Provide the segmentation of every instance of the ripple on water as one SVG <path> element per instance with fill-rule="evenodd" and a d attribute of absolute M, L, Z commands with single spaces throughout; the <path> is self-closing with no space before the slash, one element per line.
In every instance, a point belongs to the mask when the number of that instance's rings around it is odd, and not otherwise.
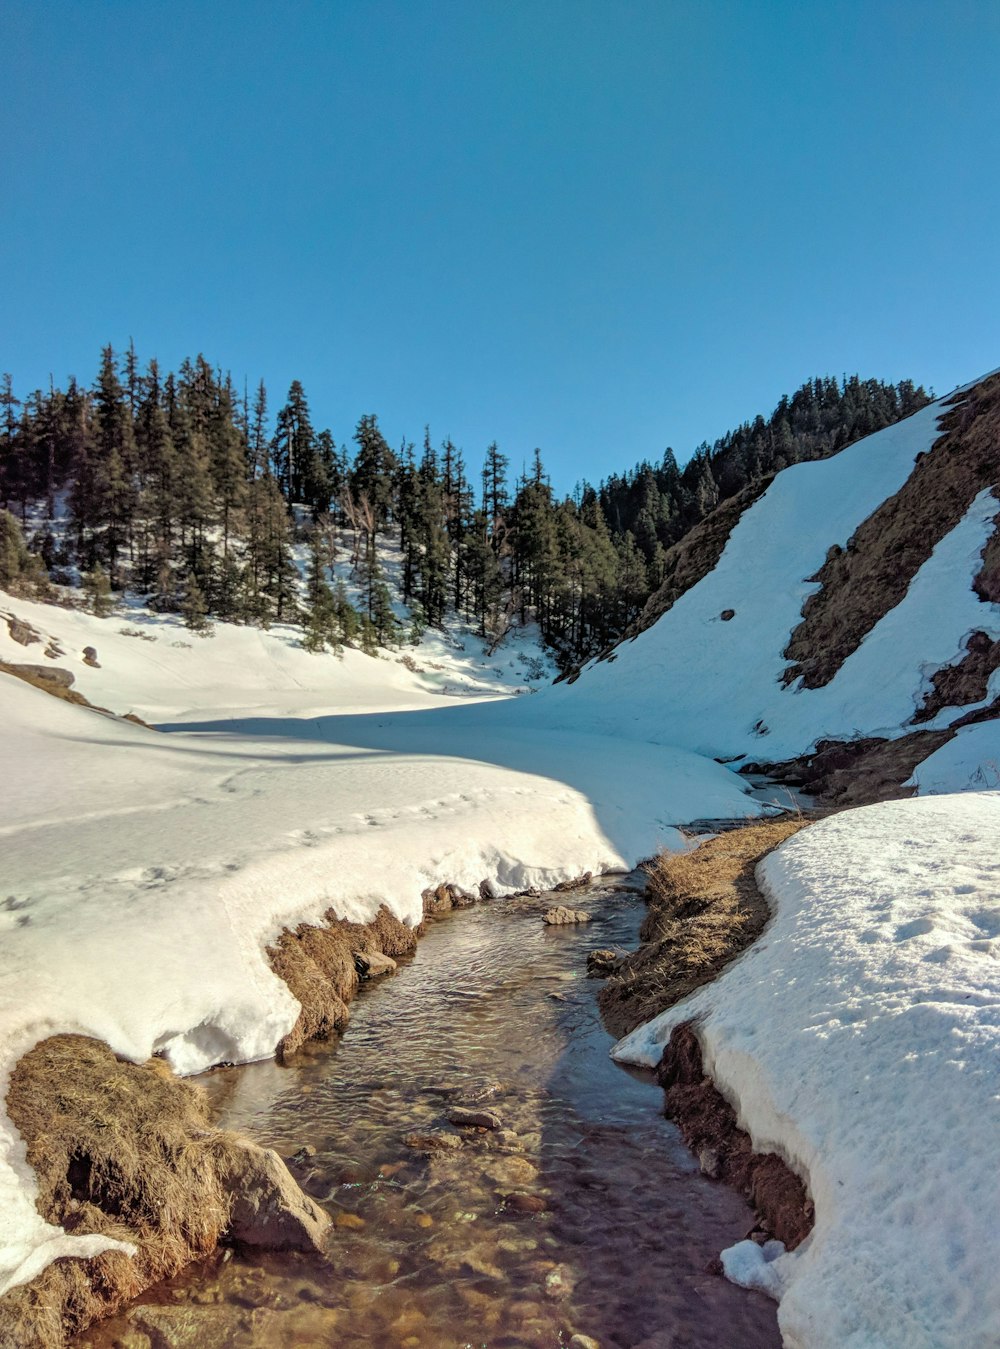
<path fill-rule="evenodd" d="M 752 1214 L 735 1195 L 702 1177 L 662 1112 L 662 1096 L 650 1077 L 612 1063 L 590 981 L 582 976 L 588 949 L 636 945 L 643 907 L 637 894 L 598 884 L 572 898 L 595 917 L 584 927 L 546 928 L 540 918 L 549 902 L 483 905 L 436 920 L 411 961 L 392 979 L 368 986 L 353 1006 L 351 1025 L 339 1044 L 308 1047 L 289 1068 L 267 1063 L 210 1073 L 204 1080 L 224 1126 L 242 1130 L 287 1157 L 304 1189 L 323 1203 L 335 1221 L 328 1258 L 270 1255 L 247 1260 L 223 1251 L 145 1296 L 142 1304 L 78 1338 L 88 1349 L 256 1349 L 260 1347 L 364 1346 L 368 1349 L 460 1349 L 464 1346 L 555 1348 L 581 1332 L 608 1349 L 712 1349 L 779 1345 L 774 1304 L 705 1272 L 710 1260 L 752 1226 Z M 502 1120 L 496 1131 L 456 1129 L 447 1120 L 449 1109 L 482 1101 Z M 461 1137 L 459 1148 L 432 1145 L 441 1134 Z M 408 1134 L 432 1139 L 419 1150 L 403 1142 Z"/>

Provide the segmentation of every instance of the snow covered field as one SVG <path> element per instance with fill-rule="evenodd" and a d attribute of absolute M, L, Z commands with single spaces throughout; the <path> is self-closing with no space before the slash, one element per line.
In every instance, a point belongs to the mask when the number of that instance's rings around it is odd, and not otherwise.
<path fill-rule="evenodd" d="M 707 1070 L 738 1111 L 758 1150 L 777 1150 L 808 1181 L 816 1206 L 816 1228 L 799 1250 L 784 1255 L 743 1242 L 723 1255 L 729 1276 L 781 1296 L 779 1322 L 786 1345 L 814 1349 L 983 1349 L 1000 1344 L 1000 1189 L 994 1154 L 1000 1131 L 1000 853 L 1000 791 L 887 803 L 840 814 L 801 832 L 765 860 L 757 872 L 776 914 L 762 939 L 716 981 L 625 1039 L 613 1051 L 620 1061 L 655 1065 L 674 1025 L 695 1018 Z"/>
<path fill-rule="evenodd" d="M 452 665 L 427 675 L 348 651 L 342 659 L 305 653 L 288 634 L 220 626 L 213 637 L 198 638 L 168 621 L 121 621 L 12 600 L 0 604 L 57 642 L 63 654 L 51 664 L 71 669 L 90 700 L 171 726 L 165 734 L 67 704 L 0 674 L 4 795 L 0 815 L 5 885 L 0 914 L 0 1093 L 17 1058 L 39 1039 L 62 1030 L 93 1034 L 136 1061 L 162 1051 L 181 1072 L 268 1055 L 295 1021 L 298 1006 L 267 965 L 263 949 L 285 924 L 318 919 L 331 906 L 344 917 L 365 921 L 384 903 L 409 923 L 422 917 L 421 890 L 444 879 L 471 887 L 487 876 L 506 891 L 630 865 L 679 837 L 672 826 L 691 817 L 755 814 L 761 810 L 732 772 L 693 754 L 575 731 L 518 730 L 477 670 L 475 653 L 454 651 Z M 0 1121 L 0 1290 L 29 1278 L 56 1255 L 94 1249 L 43 1224 L 33 1205 L 33 1179 L 9 1122 Z M 0 659 L 46 663 L 42 642 L 20 647 L 0 621 Z M 83 646 L 97 647 L 100 670 L 82 663 Z M 441 697 L 443 683 L 468 695 Z M 514 712 L 530 698 L 527 694 L 506 703 Z M 439 636 L 441 661 L 452 646 Z"/>

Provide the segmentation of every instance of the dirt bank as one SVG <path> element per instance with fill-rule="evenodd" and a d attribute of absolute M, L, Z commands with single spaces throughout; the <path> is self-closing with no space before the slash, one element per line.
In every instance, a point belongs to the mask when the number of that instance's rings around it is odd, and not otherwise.
<path fill-rule="evenodd" d="M 662 854 L 650 866 L 649 910 L 640 933 L 642 945 L 619 965 L 602 989 L 599 1000 L 605 1021 L 614 1034 L 622 1035 L 675 1003 L 714 978 L 761 934 L 771 914 L 754 878 L 758 861 L 810 821 L 797 818 L 753 823 L 721 834 L 685 854 Z M 791 1248 L 803 1240 L 813 1226 L 813 1207 L 803 1182 L 776 1154 L 757 1154 L 748 1135 L 737 1126 L 735 1111 L 705 1073 L 695 1027 L 686 1022 L 674 1030 L 656 1072 L 664 1091 L 665 1112 L 678 1126 L 705 1173 L 736 1188 L 755 1209 L 759 1221 L 751 1235 L 764 1241 L 773 1235 Z"/>

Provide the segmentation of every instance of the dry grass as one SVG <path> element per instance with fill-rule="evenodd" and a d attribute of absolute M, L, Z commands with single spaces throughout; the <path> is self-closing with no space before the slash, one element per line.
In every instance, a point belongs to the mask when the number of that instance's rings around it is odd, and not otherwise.
<path fill-rule="evenodd" d="M 348 1004 L 354 997 L 360 982 L 352 953 L 381 953 L 394 958 L 413 952 L 419 932 L 407 927 L 383 905 L 371 923 L 362 925 L 343 921 L 330 910 L 325 916 L 325 926 L 301 924 L 293 931 L 285 929 L 268 952 L 271 968 L 287 985 L 302 1007 L 296 1024 L 278 1047 L 278 1056 L 284 1061 L 309 1040 L 328 1039 L 345 1028 L 349 1019 Z"/>
<path fill-rule="evenodd" d="M 213 1249 L 226 1227 L 230 1206 L 219 1179 L 219 1163 L 232 1138 L 212 1128 L 202 1092 L 177 1078 L 158 1060 L 142 1067 L 118 1059 L 104 1043 L 78 1035 L 59 1035 L 44 1041 L 18 1062 L 7 1097 L 8 1114 L 22 1135 L 39 1184 L 38 1209 L 47 1220 L 78 1234 L 97 1233 L 138 1245 L 136 1258 L 112 1251 L 88 1261 L 60 1259 L 29 1284 L 11 1291 L 0 1302 L 0 1344 L 14 1348 L 62 1345 L 65 1336 L 106 1315 L 156 1281 L 171 1276 L 192 1259 Z"/>
<path fill-rule="evenodd" d="M 809 822 L 800 818 L 749 823 L 704 842 L 686 854 L 663 852 L 648 866 L 650 907 L 640 932 L 642 944 L 607 981 L 598 998 L 604 1019 L 612 1033 L 621 1036 L 711 980 L 759 935 L 771 915 L 754 879 L 755 866 L 764 856 Z"/>
<path fill-rule="evenodd" d="M 19 679 L 37 689 L 66 702 L 100 711 L 105 709 L 96 708 L 80 693 L 54 679 L 47 679 L 35 673 L 27 666 L 0 661 L 0 672 Z"/>

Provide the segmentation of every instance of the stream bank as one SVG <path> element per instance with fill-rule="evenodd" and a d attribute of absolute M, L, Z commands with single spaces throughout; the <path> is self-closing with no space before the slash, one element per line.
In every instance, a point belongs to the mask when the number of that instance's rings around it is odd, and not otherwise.
<path fill-rule="evenodd" d="M 645 910 L 639 878 L 604 878 L 572 895 L 572 906 L 592 914 L 591 923 L 551 929 L 540 921 L 554 896 L 526 897 L 442 916 L 392 978 L 361 990 L 347 1035 L 327 1045 L 308 1045 L 285 1066 L 269 1062 L 216 1071 L 203 1079 L 220 1123 L 282 1153 L 305 1190 L 330 1213 L 335 1228 L 326 1259 L 310 1254 L 244 1257 L 223 1250 L 146 1293 L 138 1306 L 80 1336 L 79 1349 L 217 1349 L 273 1345 L 444 1348 L 469 1345 L 549 1347 L 587 1336 L 606 1349 L 779 1345 L 774 1305 L 706 1272 L 717 1252 L 753 1227 L 753 1213 L 733 1192 L 705 1178 L 663 1112 L 653 1075 L 624 1071 L 609 1059 L 610 1038 L 600 1023 L 593 984 L 584 974 L 589 949 L 634 947 Z M 459 1106 L 497 1117 L 497 1127 L 469 1127 L 451 1122 Z"/>

